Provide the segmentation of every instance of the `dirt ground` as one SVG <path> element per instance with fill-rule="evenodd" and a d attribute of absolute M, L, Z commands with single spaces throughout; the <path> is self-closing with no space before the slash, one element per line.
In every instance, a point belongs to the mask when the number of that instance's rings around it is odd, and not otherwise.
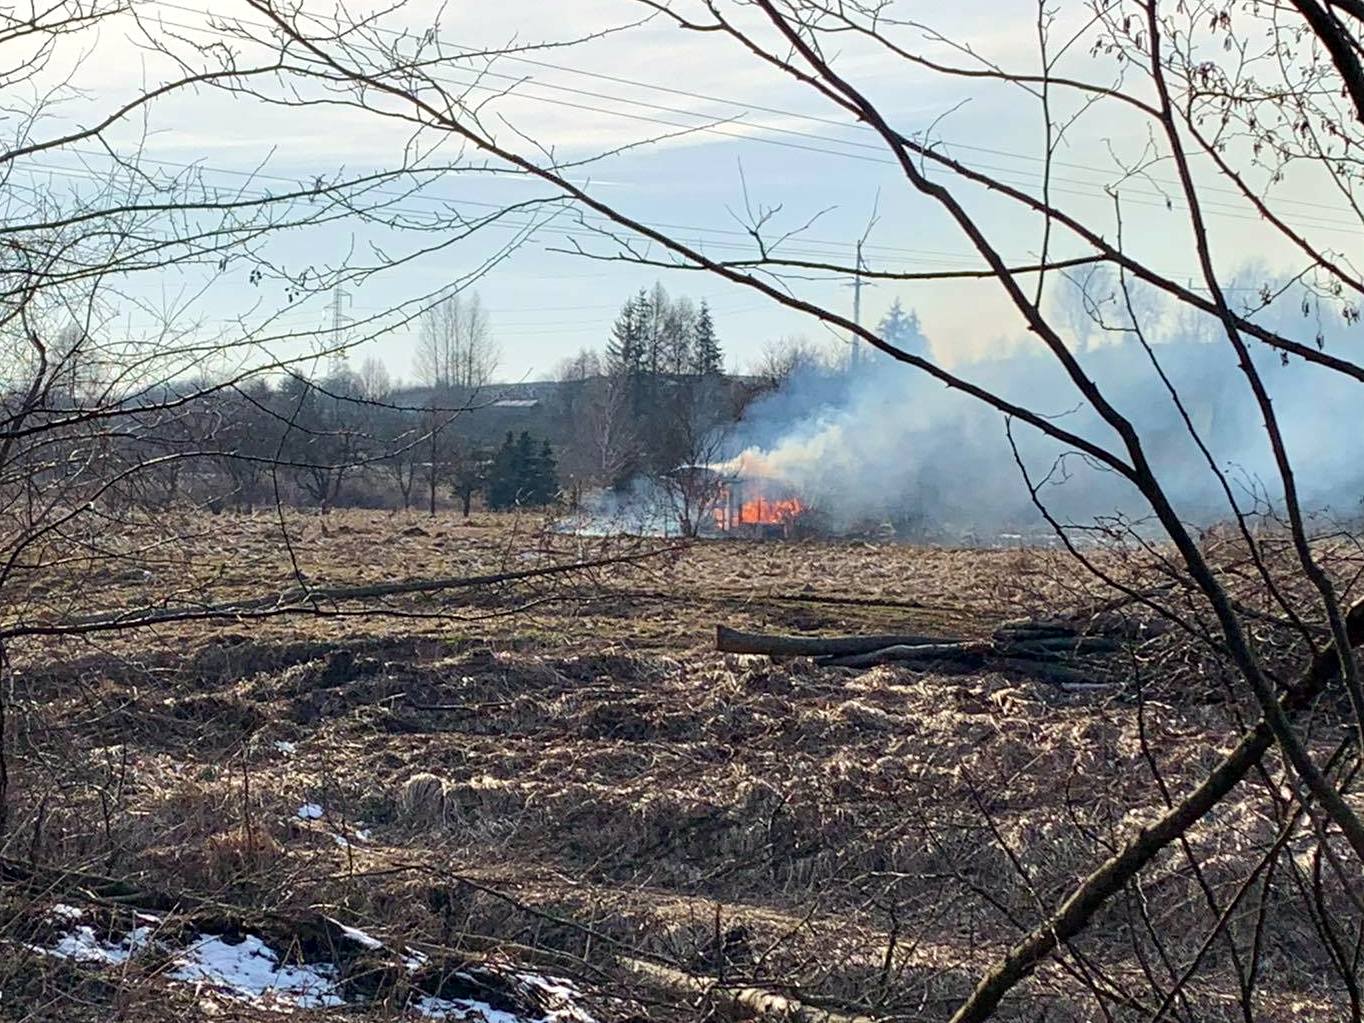
<path fill-rule="evenodd" d="M 1076 604 L 1099 591 L 1053 551 L 928 549 L 857 542 L 704 542 L 671 551 L 664 542 L 554 536 L 526 521 L 350 513 L 291 520 L 292 558 L 273 517 L 194 519 L 175 544 L 136 543 L 136 567 L 70 568 L 9 597 L 10 616 L 143 605 L 151 594 L 224 600 L 288 588 L 525 571 L 551 562 L 656 551 L 656 558 L 579 573 L 392 600 L 385 616 L 332 614 L 223 624 L 190 623 L 17 644 L 8 731 L 12 802 L 0 865 L 0 1019 L 266 1019 L 270 1006 L 212 985 L 176 981 L 164 947 L 111 964 L 49 954 L 66 927 L 54 905 L 74 907 L 106 945 L 139 923 L 159 932 L 260 936 L 285 959 L 318 959 L 318 919 L 361 930 L 387 953 L 452 964 L 442 976 L 515 967 L 573 981 L 576 1007 L 510 1000 L 496 1017 L 454 999 L 442 1018 L 480 1020 L 692 1020 L 736 1015 L 724 992 L 739 984 L 878 1019 L 944 1020 L 985 969 L 1079 878 L 1163 805 L 1152 771 L 1175 793 L 1196 782 L 1238 735 L 1237 706 L 1208 700 L 1133 699 L 1130 690 L 1072 691 L 990 672 L 949 675 L 893 666 L 861 671 L 714 653 L 714 626 L 814 633 L 906 631 L 984 637 L 1003 620 Z M 1226 900 L 1280 825 L 1261 808 L 1284 782 L 1273 768 L 1192 834 L 1189 856 L 1167 855 L 1067 955 L 1029 981 L 1002 1011 L 1007 1020 L 1148 1018 L 1152 996 L 1111 997 L 1191 956 L 1215 914 L 1205 891 Z M 1225 979 L 1236 941 L 1261 949 L 1260 1020 L 1299 1019 L 1334 1012 L 1297 910 L 1238 919 L 1175 1006 L 1179 1019 L 1241 1018 Z M 358 949 L 328 949 L 345 978 L 343 1004 L 292 1007 L 303 1018 L 420 1018 L 414 995 L 448 994 L 427 966 L 395 980 Z M 1075 977 L 1110 993 L 1102 1010 Z M 1258 905 L 1272 907 L 1282 893 L 1268 885 Z"/>

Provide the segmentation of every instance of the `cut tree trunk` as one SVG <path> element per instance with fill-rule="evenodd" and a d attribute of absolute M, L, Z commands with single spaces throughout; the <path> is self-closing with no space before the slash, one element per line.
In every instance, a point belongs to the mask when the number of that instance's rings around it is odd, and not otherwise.
<path fill-rule="evenodd" d="M 956 639 L 909 634 L 821 637 L 770 635 L 743 632 L 721 625 L 716 625 L 716 648 L 719 652 L 793 657 L 804 656 L 842 656 L 874 652 L 890 647 L 954 644 L 960 642 Z"/>
<path fill-rule="evenodd" d="M 881 647 L 867 652 L 846 656 L 823 658 L 819 663 L 824 666 L 866 668 L 890 662 L 947 663 L 964 670 L 981 667 L 992 652 L 992 645 L 984 642 L 938 642 L 915 645 L 901 644 Z"/>

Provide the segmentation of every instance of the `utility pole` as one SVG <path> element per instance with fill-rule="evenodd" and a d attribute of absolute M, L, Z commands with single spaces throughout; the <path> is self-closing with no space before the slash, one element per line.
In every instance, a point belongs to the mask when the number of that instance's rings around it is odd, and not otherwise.
<path fill-rule="evenodd" d="M 865 268 L 862 253 L 863 241 L 859 240 L 856 244 L 856 258 L 853 282 L 849 285 L 853 290 L 853 323 L 860 328 L 861 324 L 861 293 L 864 286 L 868 286 L 862 277 L 862 272 Z M 852 332 L 850 338 L 851 343 L 850 366 L 854 371 L 859 367 L 861 359 L 862 342 L 857 332 Z"/>

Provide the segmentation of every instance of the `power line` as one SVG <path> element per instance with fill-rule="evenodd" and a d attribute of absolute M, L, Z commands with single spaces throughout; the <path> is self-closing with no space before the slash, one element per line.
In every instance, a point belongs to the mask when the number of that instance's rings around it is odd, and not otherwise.
<path fill-rule="evenodd" d="M 701 249 L 723 249 L 745 254 L 752 254 L 752 245 L 729 240 L 745 233 L 736 230 L 661 223 L 654 223 L 655 228 L 684 233 L 674 236 Z M 930 257 L 938 261 L 949 260 L 959 263 L 963 269 L 979 266 L 979 258 L 971 253 L 866 245 L 863 249 L 872 249 L 914 257 Z M 144 162 L 178 169 L 204 171 L 239 177 L 275 180 L 297 185 L 298 179 L 282 175 L 258 174 L 200 164 L 192 164 L 147 157 Z M 783 245 L 779 254 L 785 258 L 807 258 L 814 262 L 836 259 L 838 254 L 813 249 L 808 246 L 834 246 L 838 244 L 817 239 L 803 239 L 800 246 Z M 542 224 L 537 229 L 540 233 L 572 238 L 600 239 L 601 233 L 588 227 Z M 486 223 L 479 229 L 484 231 L 494 229 L 520 231 L 532 226 L 532 221 L 505 217 Z M 100 175 L 87 168 L 45 165 L 47 173 L 100 180 Z M 505 208 L 498 204 L 473 200 L 440 200 L 451 206 L 468 205 L 495 210 Z M 829 271 L 831 281 L 843 271 L 832 267 Z M 1165 276 L 1191 278 L 1195 275 L 1185 272 Z M 607 218 L 596 216 L 590 218 L 606 224 L 614 224 Z M 233 187 L 232 194 L 239 197 L 249 192 Z M 725 236 L 719 239 L 705 239 L 707 233 Z M 91 155 L 108 155 L 94 151 L 84 151 Z M 257 195 L 266 196 L 267 192 L 259 191 Z M 287 312 L 274 315 L 291 315 Z"/>
<path fill-rule="evenodd" d="M 727 130 L 712 124 L 694 125 L 542 96 L 532 96 L 480 84 L 477 78 L 471 83 L 432 75 L 433 81 L 510 96 L 523 100 L 550 104 L 701 133 L 716 134 L 727 137 L 888 166 L 897 166 L 896 160 L 886 156 L 863 155 L 798 143 Z M 590 92 L 552 83 L 535 83 L 538 87 L 609 99 L 615 102 L 668 111 L 680 116 L 713 119 L 704 114 L 626 98 Z M 1184 203 L 1171 201 L 1164 193 L 1129 188 L 1124 194 L 1129 204 L 1158 209 L 1186 209 Z M 1107 200 L 1108 194 L 1091 183 L 1052 176 L 1051 192 Z M 1232 206 L 1212 200 L 1203 200 L 1204 212 L 1211 216 L 1260 223 L 1264 219 L 1250 209 Z M 748 123 L 755 130 L 816 139 L 820 142 L 880 151 L 883 147 L 866 143 L 829 139 L 808 133 L 766 125 Z M 1041 178 L 1041 174 L 987 164 L 974 164 L 973 169 L 1015 176 L 1012 183 L 1030 185 Z M 1330 222 L 1299 219 L 1293 226 L 1304 226 L 1335 233 L 1357 234 L 1357 229 Z M 958 148 L 1001 155 L 1033 162 L 1044 162 L 1040 157 L 965 144 L 950 143 Z M 232 39 L 238 38 L 235 34 L 208 26 L 166 22 L 174 27 Z M 195 14 L 204 14 L 208 12 L 169 3 L 165 0 L 153 0 L 160 6 Z M 524 86 L 524 80 L 490 71 L 479 71 L 477 75 L 513 81 Z M 1094 173 L 1107 175 L 1113 172 L 1052 160 L 1052 166 L 1071 166 Z M 734 101 L 694 94 L 698 98 L 727 103 L 743 109 L 777 109 L 747 107 Z M 591 74 L 569 67 L 538 62 L 544 66 L 572 74 Z M 237 19 L 241 25 L 268 29 L 272 26 L 246 19 Z M 378 47 L 350 44 L 356 49 L 384 54 Z M 1340 214 L 1341 208 L 1315 203 L 1310 205 Z M 1239 197 L 1235 190 L 1207 188 Z M 631 82 L 635 86 L 646 89 L 654 87 L 647 83 Z M 786 116 L 800 118 L 806 115 L 785 112 Z M 1304 201 L 1281 200 L 1307 206 Z M 1079 185 L 1078 189 L 1064 185 Z"/>
<path fill-rule="evenodd" d="M 742 230 L 656 222 L 651 225 L 658 229 L 682 233 L 683 240 L 697 240 L 699 244 L 748 253 L 753 251 L 752 244 L 729 240 L 738 238 L 751 239 L 751 235 Z M 228 168 L 217 168 L 200 163 L 186 163 L 142 156 L 141 163 L 186 170 L 208 171 L 230 176 L 277 181 L 300 187 L 299 178 L 283 175 L 247 172 Z M 782 245 L 781 254 L 789 258 L 797 257 L 815 259 L 836 257 L 842 243 L 802 237 L 797 245 Z M 868 245 L 866 249 L 910 257 L 928 257 L 978 263 L 978 256 L 965 252 Z M 495 211 L 506 208 L 506 204 L 468 199 L 454 200 L 440 197 L 370 189 L 370 194 L 420 198 L 455 209 L 464 206 Z M 104 180 L 99 173 L 89 168 L 47 164 L 34 164 L 23 169 L 32 176 L 35 167 L 48 174 L 99 181 Z M 582 226 L 544 226 L 541 231 L 570 237 L 600 238 L 601 232 Z M 502 217 L 484 226 L 484 230 L 496 226 L 523 228 L 532 221 L 513 217 Z M 575 212 L 575 218 L 617 227 L 610 219 L 596 214 L 586 215 Z M 237 198 L 248 193 L 264 199 L 268 194 L 264 189 L 249 193 L 233 186 L 230 193 Z M 80 155 L 108 156 L 101 151 L 72 150 Z M 417 213 L 398 205 L 386 207 L 396 212 Z M 702 239 L 708 235 L 719 235 L 715 240 Z"/>
<path fill-rule="evenodd" d="M 511 54 L 496 54 L 497 59 L 636 88 L 719 104 L 747 113 L 760 112 L 877 136 L 875 128 L 861 123 L 848 123 L 831 118 L 631 79 Z M 1109 177 L 1115 170 L 995 148 L 944 140 L 943 144 L 958 149 L 1076 170 Z M 536 81 L 538 87 L 638 106 L 682 116 L 709 118 L 708 114 L 557 84 Z M 884 153 L 884 144 L 838 139 L 772 125 L 749 124 L 760 130 Z M 1284 204 L 1325 210 L 1337 215 L 1344 211 L 1342 207 L 1309 200 L 1282 198 L 1276 201 Z M 211 13 L 165 0 L 153 0 L 153 5 L 205 16 Z M 523 84 L 526 79 L 489 70 L 478 70 L 474 75 Z M 177 24 L 178 27 L 236 39 L 232 33 L 210 27 Z M 1244 201 L 1244 196 L 1236 189 L 1205 186 L 1202 191 L 1228 195 Z M 1176 192 L 1181 188 L 1179 182 L 1142 175 L 1148 180 Z M 270 24 L 246 19 L 233 19 L 244 26 L 271 29 Z M 461 44 L 446 44 L 469 55 L 481 55 L 481 51 Z M 350 43 L 351 48 L 383 55 L 382 48 Z M 403 33 L 370 25 L 370 29 L 379 34 L 401 37 Z M 432 76 L 433 80 L 449 84 L 479 87 L 476 83 L 460 82 Z M 596 112 L 628 117 L 636 116 L 592 107 L 582 107 Z M 667 126 L 710 130 L 702 127 L 658 121 Z M 894 160 L 883 157 L 875 162 L 895 164 Z M 1163 193 L 1139 193 L 1164 199 Z M 530 97 L 545 102 L 561 102 L 542 97 Z M 830 153 L 857 159 L 853 154 Z M 989 165 L 980 164 L 978 168 L 991 169 Z M 1075 183 L 1092 186 L 1091 182 Z"/>

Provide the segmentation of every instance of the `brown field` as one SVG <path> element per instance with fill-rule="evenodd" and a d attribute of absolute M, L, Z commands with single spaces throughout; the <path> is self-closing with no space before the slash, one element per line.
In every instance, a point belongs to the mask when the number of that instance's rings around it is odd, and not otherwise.
<path fill-rule="evenodd" d="M 393 600 L 386 616 L 294 616 L 222 625 L 192 623 L 19 644 L 10 727 L 14 804 L 0 867 L 16 883 L 0 889 L 0 1019 L 268 1019 L 268 1008 L 174 979 L 155 952 L 114 964 L 83 964 L 37 952 L 63 930 L 53 904 L 78 907 L 99 939 L 125 934 L 142 907 L 154 932 L 260 936 L 285 956 L 338 963 L 348 1004 L 300 1010 L 298 1018 L 403 1019 L 413 991 L 446 991 L 438 976 L 511 963 L 573 980 L 597 1021 L 732 1019 L 735 983 L 799 997 L 811 1019 L 826 1005 L 896 1020 L 944 1020 L 990 962 L 1161 804 L 1152 767 L 1176 793 L 1196 781 L 1236 737 L 1239 705 L 1161 693 L 1139 702 L 1126 687 L 1075 691 L 991 672 L 948 675 L 894 666 L 861 671 L 714 653 L 715 624 L 788 632 L 922 632 L 985 637 L 1004 619 L 1081 604 L 1099 590 L 1061 556 L 1044 551 L 927 549 L 863 543 L 714 541 L 577 577 Z M 1236 890 L 1279 825 L 1262 807 L 1282 777 L 1269 765 L 1263 778 L 1224 804 L 1191 838 L 1201 869 L 1168 854 L 1064 956 L 1028 982 L 1000 1018 L 1061 1021 L 1103 1018 L 1075 977 L 1111 992 L 1145 992 L 1105 1003 L 1113 1018 L 1147 1018 L 1150 994 L 1132 982 L 1168 968 L 1138 951 L 1152 934 L 1182 963 L 1212 920 L 1203 885 L 1222 901 Z M 529 522 L 348 513 L 289 521 L 299 572 L 314 586 L 492 573 L 647 544 L 546 535 Z M 142 605 L 149 589 L 224 599 L 285 589 L 298 579 L 272 516 L 190 520 L 187 541 L 128 540 L 137 569 L 91 571 L 77 559 L 8 599 L 12 614 Z M 1264 976 L 1259 1020 L 1331 1016 L 1299 907 L 1257 918 L 1251 905 L 1231 929 L 1242 940 L 1260 927 Z M 1179 1010 L 1183 1019 L 1239 1018 L 1219 944 Z M 384 950 L 338 947 L 322 918 L 365 930 Z M 405 975 L 382 957 L 418 951 L 427 965 Z"/>

